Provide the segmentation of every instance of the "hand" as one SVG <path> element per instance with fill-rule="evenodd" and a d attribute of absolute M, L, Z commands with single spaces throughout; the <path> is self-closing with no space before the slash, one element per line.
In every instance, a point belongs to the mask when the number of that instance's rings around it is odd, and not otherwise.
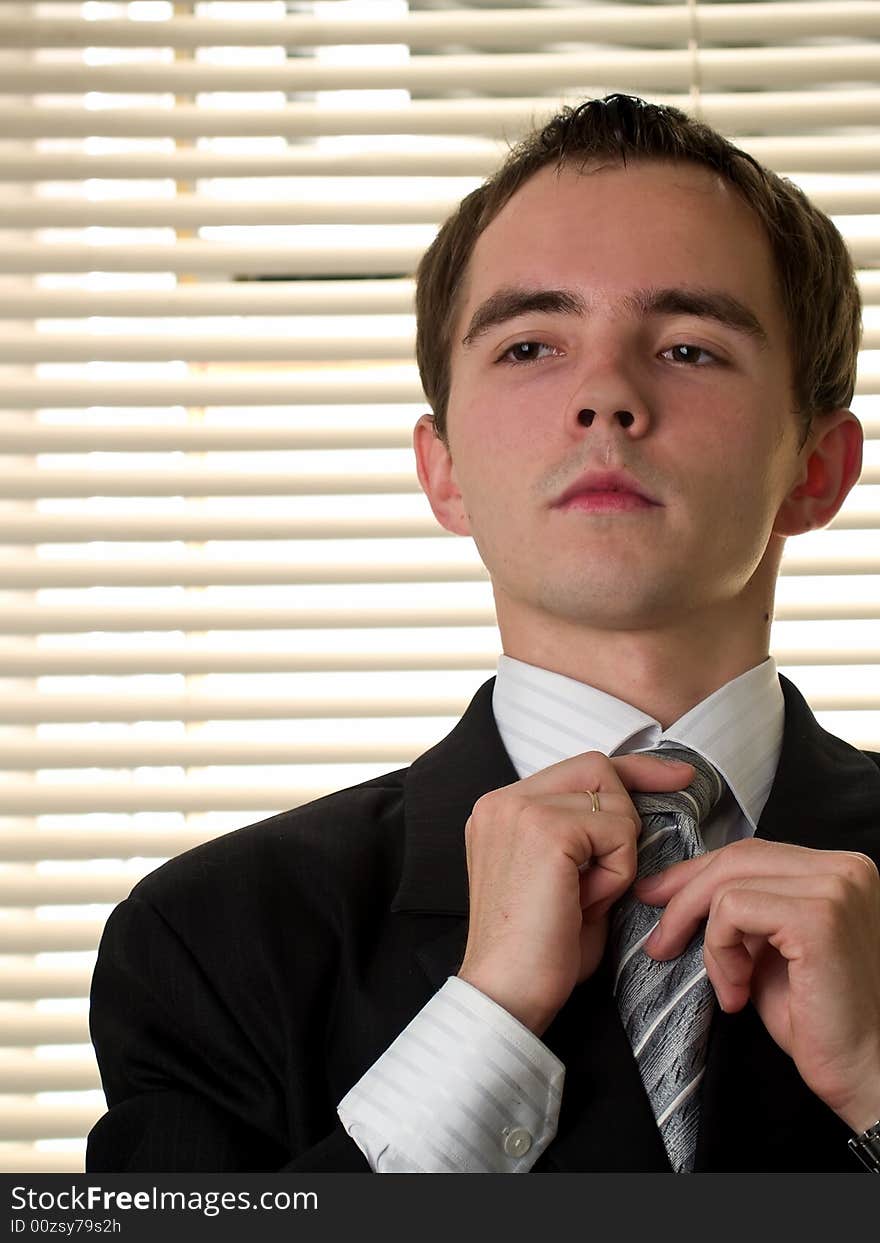
<path fill-rule="evenodd" d="M 574 988 L 594 972 L 605 948 L 608 908 L 629 888 L 636 874 L 637 840 L 642 824 L 626 789 L 655 792 L 683 789 L 694 777 L 692 765 L 639 754 L 611 759 L 596 751 L 566 760 L 479 798 L 465 827 L 470 894 L 470 915 L 467 945 L 459 976 L 502 1006 L 540 1036 Z M 599 791 L 600 810 L 593 813 L 589 790 Z"/>
<path fill-rule="evenodd" d="M 644 947 L 655 960 L 680 955 L 705 919 L 704 961 L 721 1008 L 734 1013 L 751 1000 L 772 1038 L 794 1061 L 806 1085 L 856 1131 L 864 1130 L 880 1118 L 880 879 L 874 862 L 859 853 L 817 850 L 753 839 L 731 844 L 638 882 L 634 891 L 644 902 L 666 908 L 658 928 Z"/>

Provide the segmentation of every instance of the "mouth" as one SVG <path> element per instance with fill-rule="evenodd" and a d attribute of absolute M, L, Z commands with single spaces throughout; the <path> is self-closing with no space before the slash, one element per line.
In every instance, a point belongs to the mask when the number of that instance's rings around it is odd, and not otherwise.
<path fill-rule="evenodd" d="M 660 502 L 648 493 L 633 477 L 622 471 L 607 472 L 586 472 L 563 492 L 555 503 L 555 508 L 591 510 L 623 511 L 649 508 L 659 506 Z"/>

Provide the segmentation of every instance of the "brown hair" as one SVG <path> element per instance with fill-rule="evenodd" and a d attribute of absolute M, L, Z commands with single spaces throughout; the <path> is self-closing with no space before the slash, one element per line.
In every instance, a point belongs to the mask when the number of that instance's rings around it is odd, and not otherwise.
<path fill-rule="evenodd" d="M 465 197 L 421 259 L 416 276 L 417 360 L 424 391 L 432 407 L 436 434 L 446 441 L 452 335 L 469 262 L 478 237 L 523 183 L 546 165 L 561 167 L 575 157 L 580 168 L 597 158 L 626 164 L 628 158 L 678 160 L 706 166 L 734 186 L 764 225 L 772 250 L 783 308 L 789 329 L 795 401 L 804 423 L 803 442 L 807 439 L 813 415 L 848 406 L 853 394 L 861 327 L 861 305 L 852 262 L 843 239 L 833 224 L 793 183 L 766 169 L 711 128 L 672 107 L 650 104 L 636 97 L 617 94 L 565 108 L 542 128 L 532 131 L 514 147 L 501 167 L 482 185 Z"/>

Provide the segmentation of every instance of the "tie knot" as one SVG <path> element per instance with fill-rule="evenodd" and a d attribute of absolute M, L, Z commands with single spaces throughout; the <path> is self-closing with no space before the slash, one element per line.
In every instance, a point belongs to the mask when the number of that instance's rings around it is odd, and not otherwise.
<path fill-rule="evenodd" d="M 684 790 L 633 795 L 633 802 L 641 816 L 671 812 L 682 812 L 695 819 L 698 825 L 703 823 L 720 800 L 725 789 L 725 782 L 715 767 L 696 752 L 684 746 L 663 744 L 650 753 L 665 758 L 684 761 L 695 766 L 695 777 Z"/>

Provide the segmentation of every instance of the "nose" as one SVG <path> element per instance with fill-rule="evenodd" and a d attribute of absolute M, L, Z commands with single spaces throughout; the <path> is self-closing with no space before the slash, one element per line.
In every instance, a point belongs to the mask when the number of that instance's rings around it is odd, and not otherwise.
<path fill-rule="evenodd" d="M 615 437 L 625 432 L 628 439 L 639 438 L 647 432 L 652 422 L 651 407 L 646 389 L 647 377 L 640 373 L 637 363 L 620 349 L 596 343 L 578 378 L 577 387 L 571 392 L 566 405 L 566 421 L 573 437 L 587 440 L 582 429 L 591 429 L 590 440 L 604 436 Z"/>
<path fill-rule="evenodd" d="M 617 419 L 621 427 L 628 428 L 632 426 L 636 421 L 635 416 L 631 411 L 622 409 L 614 411 L 612 418 Z M 591 427 L 597 415 L 596 409 L 588 408 L 582 408 L 577 415 L 577 422 L 584 427 Z"/>

